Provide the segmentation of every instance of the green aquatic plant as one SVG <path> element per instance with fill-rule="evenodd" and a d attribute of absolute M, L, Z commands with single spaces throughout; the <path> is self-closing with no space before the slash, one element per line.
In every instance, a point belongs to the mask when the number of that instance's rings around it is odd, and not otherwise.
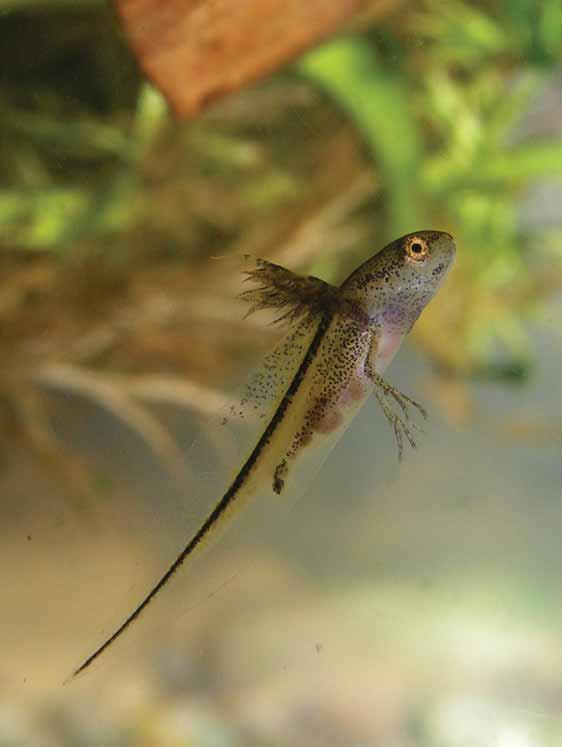
<path fill-rule="evenodd" d="M 2 20 L 8 35 L 38 47 L 32 19 L 40 12 L 50 41 L 37 55 L 45 65 L 6 66 L 0 89 L 0 224 L 4 249 L 70 255 L 86 246 L 111 257 L 120 252 L 152 251 L 153 256 L 204 256 L 230 250 L 263 250 L 287 240 L 300 222 L 307 226 L 307 250 L 294 255 L 330 279 L 371 250 L 373 236 L 382 242 L 424 225 L 438 225 L 454 234 L 461 249 L 453 286 L 435 320 L 447 333 L 437 335 L 430 318 L 420 328 L 420 337 L 439 365 L 454 371 L 518 374 L 527 370 L 532 360 L 525 329 L 526 319 L 559 284 L 562 268 L 562 232 L 557 222 L 528 218 L 528 198 L 544 180 L 559 184 L 562 171 L 562 135 L 552 122 L 533 128 L 531 112 L 548 98 L 562 55 L 562 9 L 558 0 L 532 0 L 481 2 L 422 0 L 360 32 L 328 42 L 298 60 L 293 70 L 234 97 L 204 117 L 189 123 L 173 124 L 160 95 L 142 81 L 105 6 L 94 3 L 75 5 L 72 12 L 55 1 L 37 5 L 4 3 Z M 356 184 L 364 185 L 343 211 L 330 213 L 330 232 L 317 219 L 339 194 L 354 193 Z M 68 77 L 69 62 L 81 75 L 78 88 Z"/>
<path fill-rule="evenodd" d="M 550 32 L 562 25 L 562 7 L 557 3 L 496 4 L 493 9 L 454 0 L 450 3 L 426 2 L 411 16 L 405 32 L 390 26 L 373 37 L 348 37 L 313 51 L 298 66 L 311 81 L 321 86 L 355 122 L 380 177 L 384 196 L 382 232 L 398 233 L 435 220 L 454 234 L 461 248 L 458 290 L 464 302 L 456 302 L 457 334 L 461 331 L 462 345 L 452 342 L 456 355 L 440 355 L 442 364 L 469 371 L 484 371 L 518 375 L 528 369 L 530 358 L 525 330 L 525 315 L 557 286 L 561 273 L 562 230 L 559 225 L 533 225 L 531 230 L 524 227 L 524 194 L 540 180 L 562 177 L 562 137 L 559 131 L 540 138 L 526 133 L 523 124 L 534 103 L 545 95 L 562 53 L 562 37 Z M 550 263 L 551 281 L 543 284 L 546 263 Z"/>

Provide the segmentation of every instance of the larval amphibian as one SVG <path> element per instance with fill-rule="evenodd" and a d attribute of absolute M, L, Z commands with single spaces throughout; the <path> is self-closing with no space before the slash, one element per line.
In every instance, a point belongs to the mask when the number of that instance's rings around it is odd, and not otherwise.
<path fill-rule="evenodd" d="M 382 377 L 404 338 L 443 282 L 454 260 L 456 243 L 448 233 L 436 231 L 420 231 L 395 240 L 360 266 L 338 288 L 313 277 L 301 277 L 277 265 L 261 260 L 247 274 L 256 287 L 242 294 L 252 311 L 264 308 L 278 309 L 291 326 L 286 336 L 266 358 L 259 372 L 252 377 L 238 406 L 233 408 L 234 416 L 243 416 L 247 409 L 259 413 L 260 431 L 252 447 L 210 513 L 160 580 L 117 630 L 76 669 L 74 676 L 84 671 L 134 622 L 185 561 L 203 548 L 249 499 L 267 492 L 282 497 L 303 488 L 319 467 L 367 398 L 374 393 L 394 431 L 400 457 L 405 439 L 415 446 L 408 409 L 412 405 L 426 416 L 420 405 L 388 384 Z"/>

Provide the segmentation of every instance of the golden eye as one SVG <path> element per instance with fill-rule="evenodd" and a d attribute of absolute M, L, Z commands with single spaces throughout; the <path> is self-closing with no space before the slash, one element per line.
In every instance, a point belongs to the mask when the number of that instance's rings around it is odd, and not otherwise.
<path fill-rule="evenodd" d="M 429 247 L 426 241 L 420 237 L 412 236 L 406 242 L 405 250 L 408 258 L 413 261 L 420 262 L 425 260 L 429 253 Z"/>

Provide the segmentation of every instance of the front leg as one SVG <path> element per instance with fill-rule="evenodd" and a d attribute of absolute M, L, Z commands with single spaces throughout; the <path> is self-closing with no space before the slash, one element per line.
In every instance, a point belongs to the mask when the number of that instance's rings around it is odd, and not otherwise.
<path fill-rule="evenodd" d="M 402 461 L 404 435 L 413 449 L 417 447 L 412 433 L 413 430 L 421 430 L 410 418 L 409 406 L 416 408 L 423 418 L 427 419 L 427 411 L 417 402 L 386 382 L 376 370 L 375 366 L 378 352 L 378 336 L 373 335 L 364 368 L 366 374 L 375 386 L 374 392 L 378 402 L 386 418 L 393 428 L 398 450 L 398 459 Z M 400 413 L 393 406 L 393 402 L 399 406 Z"/>

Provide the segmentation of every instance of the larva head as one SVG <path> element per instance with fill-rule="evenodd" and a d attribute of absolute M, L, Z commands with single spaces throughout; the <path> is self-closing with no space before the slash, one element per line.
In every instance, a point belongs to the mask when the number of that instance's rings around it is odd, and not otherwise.
<path fill-rule="evenodd" d="M 456 249 L 454 240 L 450 234 L 437 231 L 420 231 L 401 237 L 388 245 L 353 272 L 341 286 L 342 293 L 356 303 L 367 313 L 373 324 L 404 334 L 410 330 L 420 314 L 439 288 L 452 265 Z"/>

